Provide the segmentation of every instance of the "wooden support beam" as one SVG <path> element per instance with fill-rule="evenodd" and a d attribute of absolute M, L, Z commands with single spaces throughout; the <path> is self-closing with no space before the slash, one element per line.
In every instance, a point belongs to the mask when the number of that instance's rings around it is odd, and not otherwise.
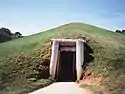
<path fill-rule="evenodd" d="M 56 68 L 58 57 L 58 53 L 59 49 L 58 51 L 59 47 L 59 42 L 57 41 L 53 41 L 52 46 L 52 52 L 51 56 L 50 67 L 49 72 L 50 70 L 50 76 L 53 78 L 55 78 Z"/>
<path fill-rule="evenodd" d="M 83 42 L 79 41 L 77 41 L 76 44 L 76 64 L 77 76 L 77 80 L 80 80 L 82 73 L 82 66 L 84 58 L 83 53 L 84 55 L 83 48 Z"/>
<path fill-rule="evenodd" d="M 81 39 L 50 39 L 53 41 L 66 42 L 75 42 L 79 41 L 86 42 L 85 40 Z"/>

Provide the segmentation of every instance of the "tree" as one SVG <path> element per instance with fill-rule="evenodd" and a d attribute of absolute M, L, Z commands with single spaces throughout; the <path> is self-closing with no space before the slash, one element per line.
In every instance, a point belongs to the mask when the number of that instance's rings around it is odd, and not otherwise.
<path fill-rule="evenodd" d="M 8 41 L 13 39 L 22 37 L 22 34 L 19 32 L 15 32 L 15 34 L 14 34 L 7 28 L 3 28 L 5 27 L 1 28 L 0 29 L 0 43 L 3 42 Z"/>
<path fill-rule="evenodd" d="M 122 33 L 125 34 L 125 30 L 122 30 Z"/>
<path fill-rule="evenodd" d="M 125 34 L 125 30 L 116 30 L 117 33 Z"/>
<path fill-rule="evenodd" d="M 0 30 L 1 30 L 7 34 L 10 35 L 14 34 L 7 28 L 1 28 Z"/>
<path fill-rule="evenodd" d="M 117 30 L 114 32 L 121 33 L 123 32 L 121 30 Z"/>
<path fill-rule="evenodd" d="M 19 32 L 15 32 L 15 34 L 14 34 L 16 38 L 18 38 L 22 37 L 22 34 Z"/>
<path fill-rule="evenodd" d="M 1 28 L 0 31 L 0 42 L 4 42 L 10 40 L 11 40 L 11 35 L 12 35 L 11 31 L 7 28 Z"/>

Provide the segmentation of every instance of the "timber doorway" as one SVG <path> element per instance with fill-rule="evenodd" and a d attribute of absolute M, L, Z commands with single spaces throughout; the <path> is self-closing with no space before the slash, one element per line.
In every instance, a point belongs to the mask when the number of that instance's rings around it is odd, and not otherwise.
<path fill-rule="evenodd" d="M 61 51 L 59 57 L 57 69 L 57 74 L 58 72 L 57 77 L 57 81 L 58 81 L 61 82 L 59 81 L 64 82 L 69 82 L 76 81 L 76 52 Z"/>
<path fill-rule="evenodd" d="M 76 81 L 80 80 L 83 70 L 82 72 L 82 66 L 84 62 L 84 43 L 85 41 L 81 39 L 52 39 L 52 49 L 50 65 L 49 70 L 50 76 L 54 79 L 55 79 L 60 82 L 67 82 Z"/>

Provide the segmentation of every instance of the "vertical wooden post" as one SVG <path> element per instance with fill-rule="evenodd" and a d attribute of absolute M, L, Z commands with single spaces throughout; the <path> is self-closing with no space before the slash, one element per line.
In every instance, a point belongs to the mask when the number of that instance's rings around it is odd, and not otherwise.
<path fill-rule="evenodd" d="M 85 42 L 81 41 L 81 67 L 83 65 L 84 61 L 84 43 Z"/>
<path fill-rule="evenodd" d="M 52 46 L 52 52 L 51 56 L 50 67 L 49 72 L 50 70 L 50 76 L 53 78 L 55 78 L 56 68 L 58 57 L 58 56 L 59 42 L 57 41 L 53 41 Z"/>
<path fill-rule="evenodd" d="M 60 66 L 60 50 L 58 53 L 57 65 L 56 68 L 56 72 L 55 77 L 56 75 L 58 79 L 59 78 L 59 74 Z"/>
<path fill-rule="evenodd" d="M 83 50 L 84 52 L 83 47 L 83 42 L 79 40 L 77 40 L 76 43 L 76 64 L 77 76 L 77 80 L 80 80 L 82 73 L 82 66 L 84 58 L 84 55 L 83 57 L 84 53 Z"/>

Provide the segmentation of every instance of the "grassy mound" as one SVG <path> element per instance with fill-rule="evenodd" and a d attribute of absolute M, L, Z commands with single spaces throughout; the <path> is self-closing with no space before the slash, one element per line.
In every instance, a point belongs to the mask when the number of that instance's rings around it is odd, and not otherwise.
<path fill-rule="evenodd" d="M 18 55 L 16 55 L 10 56 L 5 59 L 0 61 L 2 64 L 0 66 L 0 94 L 24 94 L 28 92 L 30 92 L 39 88 L 45 87 L 46 86 L 52 83 L 54 81 L 51 79 L 49 79 L 49 69 L 50 51 L 50 42 L 47 43 L 47 44 L 42 47 L 42 49 L 36 50 L 32 52 L 28 53 L 22 53 Z"/>
<path fill-rule="evenodd" d="M 88 62 L 85 72 L 88 72 L 97 75 L 102 75 L 104 78 L 101 83 L 103 85 L 107 86 L 109 89 L 111 94 L 125 94 L 125 90 L 124 92 L 125 86 L 125 57 L 125 39 L 124 35 L 116 33 L 103 29 L 89 25 L 81 23 L 73 23 L 65 25 L 64 25 L 60 27 L 53 29 L 34 35 L 15 40 L 9 42 L 3 43 L 0 44 L 0 60 L 1 58 L 0 65 L 0 93 L 3 94 L 23 94 L 42 87 L 47 85 L 51 83 L 53 81 L 50 79 L 48 79 L 48 75 L 44 75 L 49 73 L 48 72 L 48 67 L 50 59 L 50 55 L 51 49 L 50 50 L 51 43 L 48 41 L 52 38 L 77 38 L 86 37 L 87 42 L 89 46 L 93 49 L 93 55 L 94 59 L 92 62 Z"/>

